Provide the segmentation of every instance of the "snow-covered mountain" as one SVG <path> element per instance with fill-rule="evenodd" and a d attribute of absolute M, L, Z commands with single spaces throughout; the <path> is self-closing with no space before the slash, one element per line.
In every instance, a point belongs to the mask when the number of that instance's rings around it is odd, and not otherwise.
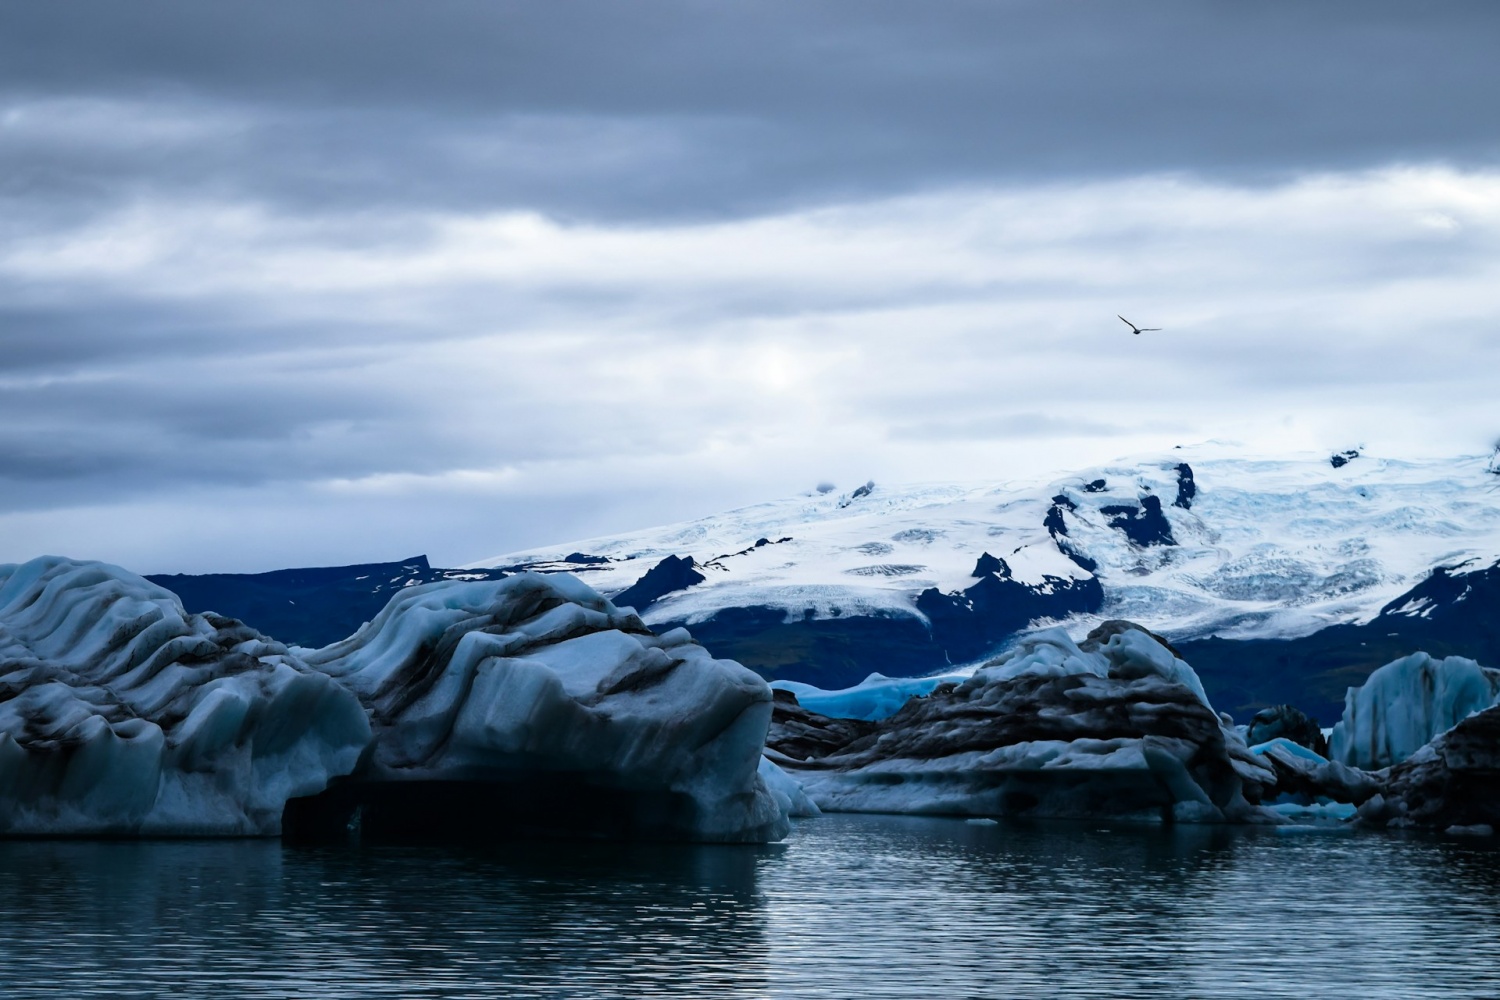
<path fill-rule="evenodd" d="M 766 674 L 840 686 L 873 671 L 909 675 L 982 658 L 1037 624 L 1059 622 L 1081 632 L 1108 618 L 1130 618 L 1173 639 L 1291 640 L 1334 626 L 1366 626 L 1382 613 L 1420 618 L 1425 607 L 1390 605 L 1443 566 L 1454 576 L 1491 567 L 1500 553 L 1500 481 L 1485 457 L 1406 461 L 1348 452 L 1270 460 L 1239 456 L 1231 446 L 1202 445 L 1079 471 L 1050 481 L 904 486 L 869 484 L 849 492 L 801 495 L 674 525 L 479 559 L 472 567 L 521 567 L 572 571 L 620 603 L 634 605 L 652 627 L 685 624 L 718 655 L 739 659 Z"/>

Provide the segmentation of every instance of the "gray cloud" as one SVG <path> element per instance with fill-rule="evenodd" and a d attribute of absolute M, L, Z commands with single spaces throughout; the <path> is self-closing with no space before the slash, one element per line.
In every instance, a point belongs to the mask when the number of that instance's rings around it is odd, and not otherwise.
<path fill-rule="evenodd" d="M 1126 433 L 1121 427 L 1100 422 L 1071 419 L 1067 417 L 1034 413 L 981 413 L 959 419 L 932 420 L 892 425 L 889 432 L 892 439 L 917 441 L 936 440 L 1008 440 L 1028 438 L 1110 437 Z"/>
<path fill-rule="evenodd" d="M 430 553 L 442 562 L 679 518 L 834 480 L 960 478 L 985 468 L 1050 468 L 1217 434 L 1266 444 L 1488 440 L 1486 373 L 1500 360 L 1488 332 L 1500 285 L 1500 106 L 1493 3 L 1057 2 L 608 3 L 190 2 L 0 4 L 0 560 L 61 549 L 152 570 L 253 568 Z M 1167 329 L 1160 337 L 1122 338 L 1117 311 Z"/>
<path fill-rule="evenodd" d="M 892 2 L 724 5 L 701 2 L 579 3 L 560 13 L 546 5 L 473 3 L 315 3 L 197 4 L 183 0 L 120 5 L 100 1 L 68 5 L 8 4 L 0 18 L 0 90 L 12 103 L 48 97 L 125 100 L 142 112 L 133 123 L 148 141 L 32 141 L 13 144 L 4 164 L 7 189 L 90 197 L 145 186 L 238 192 L 307 205 L 529 206 L 559 215 L 604 218 L 742 213 L 955 184 L 1186 170 L 1243 178 L 1280 178 L 1295 170 L 1349 168 L 1396 160 L 1490 161 L 1496 153 L 1500 111 L 1487 97 L 1500 87 L 1491 44 L 1500 16 L 1490 4 L 1156 2 L 1151 5 L 958 2 L 936 8 Z M 218 119 L 199 142 L 190 124 Z"/>

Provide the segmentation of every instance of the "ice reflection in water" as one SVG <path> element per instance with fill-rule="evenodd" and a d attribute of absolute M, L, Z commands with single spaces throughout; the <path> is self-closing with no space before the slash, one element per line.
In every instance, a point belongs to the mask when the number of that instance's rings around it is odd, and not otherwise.
<path fill-rule="evenodd" d="M 0 993 L 7 996 L 210 997 L 1158 997 L 1328 996 L 1414 998 L 1500 996 L 1500 854 L 1488 842 L 1191 828 L 1169 831 L 1088 825 L 983 828 L 952 820 L 833 816 L 800 824 L 788 844 L 761 848 L 660 847 L 558 844 L 507 845 L 490 851 L 430 848 L 305 850 L 268 842 L 0 842 Z"/>

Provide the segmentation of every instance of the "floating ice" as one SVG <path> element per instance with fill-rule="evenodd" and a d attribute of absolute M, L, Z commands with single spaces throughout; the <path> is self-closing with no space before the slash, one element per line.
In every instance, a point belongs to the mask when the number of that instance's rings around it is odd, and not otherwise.
<path fill-rule="evenodd" d="M 1277 737 L 1251 747 L 1251 752 L 1263 758 L 1275 770 L 1277 800 L 1272 807 L 1309 808 L 1334 804 L 1349 805 L 1349 815 L 1355 807 L 1378 793 L 1381 787 L 1376 777 L 1356 768 L 1326 758 L 1314 751 L 1286 737 Z"/>
<path fill-rule="evenodd" d="M 789 778 L 774 795 L 758 772 L 773 696 L 763 680 L 737 663 L 715 660 L 681 628 L 660 637 L 571 576 L 524 574 L 497 581 L 449 581 L 405 588 L 355 636 L 319 650 L 292 650 L 229 618 L 186 614 L 172 593 L 116 567 L 50 558 L 0 568 L 0 834 L 228 835 L 337 832 L 494 836 L 533 831 L 727 840 L 776 840 L 787 832 L 787 810 L 807 806 Z"/>
<path fill-rule="evenodd" d="M 0 833 L 42 835 L 242 835 L 278 833 L 286 799 L 320 792 L 332 777 L 350 773 L 370 737 L 370 727 L 358 699 L 326 676 L 310 670 L 284 646 L 231 619 L 187 614 L 172 593 L 112 565 L 47 557 L 0 567 Z"/>
<path fill-rule="evenodd" d="M 358 694 L 371 713 L 374 743 L 354 776 L 315 803 L 299 804 L 298 822 L 336 826 L 357 820 L 363 831 L 436 834 L 445 825 L 469 825 L 501 835 L 518 830 L 739 841 L 778 840 L 788 832 L 787 809 L 757 772 L 771 711 L 771 691 L 760 677 L 737 663 L 712 658 L 683 628 L 654 636 L 631 609 L 619 609 L 572 576 L 524 573 L 498 581 L 433 583 L 403 591 L 371 622 L 344 641 L 304 654 L 306 661 Z"/>
<path fill-rule="evenodd" d="M 773 689 L 790 691 L 804 708 L 824 716 L 872 721 L 886 718 L 896 713 L 910 698 L 927 695 L 941 683 L 962 679 L 963 674 L 916 678 L 891 678 L 875 673 L 859 684 L 848 688 L 830 691 L 800 682 L 779 680 L 770 682 Z"/>
<path fill-rule="evenodd" d="M 1375 826 L 1424 827 L 1438 830 L 1493 828 L 1500 826 L 1500 705 L 1471 714 L 1396 765 L 1385 774 L 1382 791 L 1359 807 L 1360 822 Z"/>
<path fill-rule="evenodd" d="M 1184 821 L 1278 821 L 1279 817 L 1252 804 L 1275 785 L 1275 773 L 1209 705 L 1195 674 L 1157 638 L 1127 622 L 1108 622 L 1078 644 L 1059 629 L 1032 635 L 1011 653 L 979 669 L 970 679 L 909 702 L 892 717 L 876 721 L 826 718 L 779 694 L 768 750 L 823 810 L 967 815 L 1115 816 Z"/>
<path fill-rule="evenodd" d="M 1268 807 L 1280 815 L 1294 821 L 1323 820 L 1342 823 L 1353 819 L 1358 808 L 1351 803 L 1325 802 L 1300 803 L 1296 802 L 1279 802 Z"/>
<path fill-rule="evenodd" d="M 760 775 L 773 796 L 784 811 L 791 817 L 815 817 L 821 815 L 821 810 L 806 794 L 799 783 L 776 764 L 762 756 L 758 769 Z"/>
<path fill-rule="evenodd" d="M 1436 659 L 1420 651 L 1376 669 L 1361 687 L 1348 689 L 1343 719 L 1334 727 L 1330 739 L 1330 757 L 1347 765 L 1374 771 L 1406 760 L 1422 746 L 1474 713 L 1493 706 L 1500 697 L 1500 671 L 1481 667 L 1475 661 L 1460 657 Z"/>

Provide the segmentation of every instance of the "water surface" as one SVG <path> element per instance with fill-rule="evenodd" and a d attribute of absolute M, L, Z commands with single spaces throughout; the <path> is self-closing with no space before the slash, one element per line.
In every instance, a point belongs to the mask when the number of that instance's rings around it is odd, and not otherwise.
<path fill-rule="evenodd" d="M 799 823 L 787 843 L 763 847 L 645 846 L 552 843 L 473 848 L 293 848 L 274 841 L 0 842 L 0 992 L 13 997 L 852 997 L 1241 998 L 1245 997 L 1500 998 L 1500 851 L 1484 840 L 1183 827 L 1172 830 L 1091 824 L 980 826 L 947 819 L 831 816 Z"/>

